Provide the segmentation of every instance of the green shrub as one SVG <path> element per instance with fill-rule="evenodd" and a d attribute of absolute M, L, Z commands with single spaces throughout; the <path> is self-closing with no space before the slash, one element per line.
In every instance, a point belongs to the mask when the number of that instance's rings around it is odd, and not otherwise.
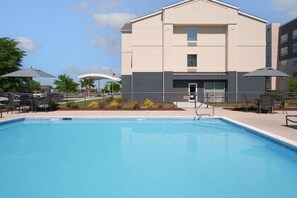
<path fill-rule="evenodd" d="M 297 92 L 297 79 L 295 78 L 289 78 L 288 81 L 288 91 L 291 92 Z"/>
<path fill-rule="evenodd" d="M 119 104 L 115 99 L 109 103 L 110 107 L 113 108 L 118 108 Z"/>
<path fill-rule="evenodd" d="M 148 108 L 152 108 L 154 104 L 152 101 L 147 98 L 146 99 L 144 102 L 144 106 Z"/>
<path fill-rule="evenodd" d="M 283 93 L 279 92 L 271 92 L 268 94 L 272 96 L 273 100 L 280 101 L 284 98 L 282 97 L 285 97 Z"/>
<path fill-rule="evenodd" d="M 99 104 L 98 106 L 98 102 L 94 102 L 96 101 L 92 102 L 88 105 L 88 106 L 92 108 L 98 108 Z"/>
<path fill-rule="evenodd" d="M 122 96 L 120 96 L 114 99 L 118 102 L 121 102 L 122 100 Z"/>
<path fill-rule="evenodd" d="M 50 102 L 50 107 L 52 110 L 56 110 L 58 106 L 58 104 L 56 100 L 54 99 L 53 98 Z"/>
<path fill-rule="evenodd" d="M 169 108 L 176 108 L 176 105 L 172 103 L 173 104 L 168 105 Z"/>
<path fill-rule="evenodd" d="M 80 107 L 74 102 L 69 102 L 65 105 L 69 108 L 74 109 L 76 109 Z"/>

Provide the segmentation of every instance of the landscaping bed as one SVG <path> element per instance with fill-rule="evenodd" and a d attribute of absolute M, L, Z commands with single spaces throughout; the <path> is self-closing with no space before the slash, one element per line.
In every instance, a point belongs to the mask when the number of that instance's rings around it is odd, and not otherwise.
<path fill-rule="evenodd" d="M 172 103 L 160 102 L 155 103 L 151 100 L 147 99 L 146 100 L 142 102 L 132 101 L 124 101 L 120 99 L 122 98 L 112 98 L 107 100 L 97 99 L 85 101 L 75 102 L 66 102 L 68 103 L 58 105 L 57 108 L 59 110 L 73 111 L 75 110 L 82 111 L 80 110 L 87 111 L 93 110 L 112 111 L 114 110 L 119 111 L 145 111 L 149 110 L 156 111 L 182 111 L 183 109 L 175 107 L 177 106 Z"/>

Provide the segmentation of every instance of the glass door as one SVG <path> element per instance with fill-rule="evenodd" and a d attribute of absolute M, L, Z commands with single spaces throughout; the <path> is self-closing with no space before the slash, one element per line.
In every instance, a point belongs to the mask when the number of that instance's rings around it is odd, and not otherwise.
<path fill-rule="evenodd" d="M 207 102 L 225 102 L 225 82 L 205 82 L 204 85 L 204 101 Z"/>
<path fill-rule="evenodd" d="M 198 90 L 197 87 L 197 83 L 189 83 L 188 88 L 189 100 L 187 101 L 192 102 L 198 101 L 197 100 L 198 98 L 197 97 L 198 93 L 197 95 Z M 195 98 L 196 96 L 196 100 Z"/>

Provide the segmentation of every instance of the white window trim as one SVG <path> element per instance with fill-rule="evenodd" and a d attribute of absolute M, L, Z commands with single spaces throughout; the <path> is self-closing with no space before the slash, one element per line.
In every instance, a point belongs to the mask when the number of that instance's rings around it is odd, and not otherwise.
<path fill-rule="evenodd" d="M 194 27 L 188 27 L 187 30 L 187 42 L 190 43 L 196 43 L 198 40 L 198 35 L 199 33 L 198 28 Z M 196 40 L 188 40 L 188 31 L 192 29 L 192 30 L 196 30 Z"/>
<path fill-rule="evenodd" d="M 187 63 L 187 68 L 197 68 L 198 66 L 198 54 L 187 54 L 187 61 L 186 65 Z M 188 63 L 189 60 L 188 59 L 189 55 L 196 55 L 196 66 L 189 66 Z"/>

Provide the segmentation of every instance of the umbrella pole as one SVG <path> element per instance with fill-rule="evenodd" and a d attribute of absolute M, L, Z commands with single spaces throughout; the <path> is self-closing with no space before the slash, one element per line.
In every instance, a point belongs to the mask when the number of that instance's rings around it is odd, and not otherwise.
<path fill-rule="evenodd" d="M 267 92 L 268 76 L 267 75 L 265 78 L 265 96 Z"/>

